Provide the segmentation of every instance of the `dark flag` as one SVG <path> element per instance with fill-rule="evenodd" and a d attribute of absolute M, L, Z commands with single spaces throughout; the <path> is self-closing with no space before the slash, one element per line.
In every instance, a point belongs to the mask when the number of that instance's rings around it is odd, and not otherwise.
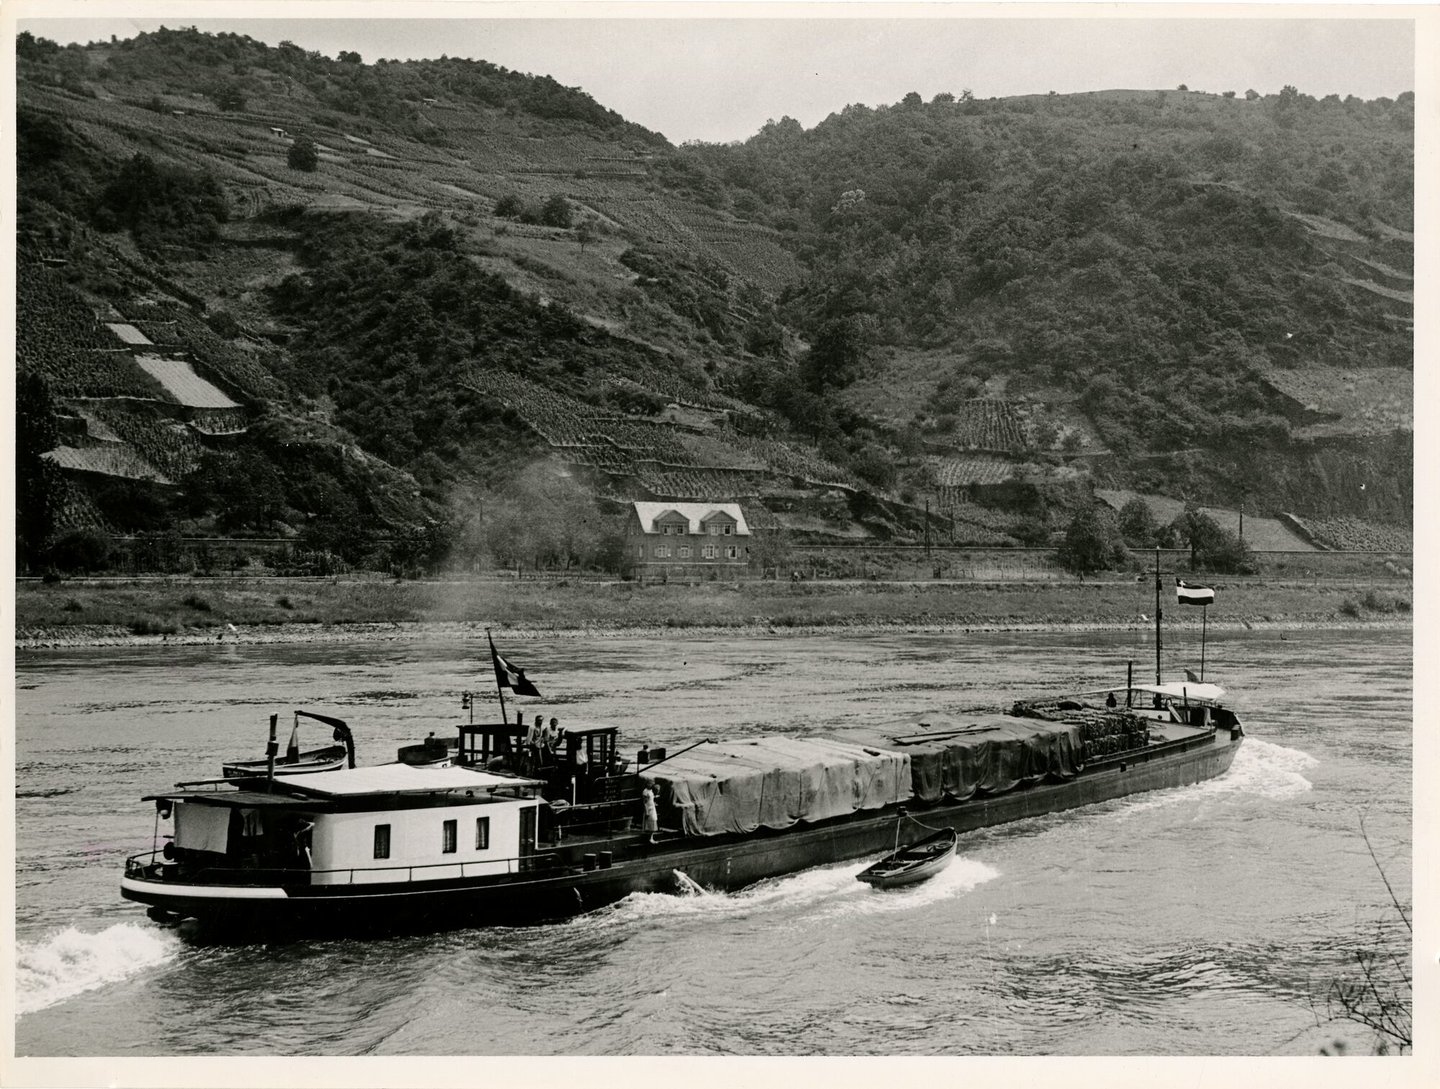
<path fill-rule="evenodd" d="M 1176 584 L 1177 602 L 1181 604 L 1198 605 L 1204 606 L 1214 603 L 1215 593 L 1212 587 L 1188 584 L 1184 581 L 1177 579 Z"/>
<path fill-rule="evenodd" d="M 508 688 L 517 695 L 522 695 L 540 697 L 540 693 L 530 680 L 526 678 L 524 670 L 514 666 L 494 649 L 493 639 L 490 643 L 497 684 L 499 688 Z"/>

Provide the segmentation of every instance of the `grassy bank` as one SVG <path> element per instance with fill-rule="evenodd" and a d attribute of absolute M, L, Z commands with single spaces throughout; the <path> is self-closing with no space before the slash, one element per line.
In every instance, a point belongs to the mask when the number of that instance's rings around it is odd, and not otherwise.
<path fill-rule="evenodd" d="M 18 645 L 72 644 L 130 638 L 308 638 L 363 626 L 486 625 L 501 630 L 916 626 L 998 628 L 1080 625 L 1126 629 L 1153 613 L 1153 589 L 1147 582 L 1029 583 L 710 583 L 693 586 L 549 581 L 493 581 L 421 582 L 180 578 L 139 582 L 79 581 L 16 584 L 16 636 Z M 1289 583 L 1237 579 L 1217 584 L 1217 605 L 1209 610 L 1211 625 L 1409 623 L 1411 590 L 1409 581 Z M 1201 610 L 1175 605 L 1166 592 L 1166 624 L 1199 625 Z"/>

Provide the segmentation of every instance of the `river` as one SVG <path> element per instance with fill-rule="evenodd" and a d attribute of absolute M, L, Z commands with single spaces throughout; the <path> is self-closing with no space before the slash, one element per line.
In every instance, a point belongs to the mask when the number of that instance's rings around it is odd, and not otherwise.
<path fill-rule="evenodd" d="M 1224 778 L 967 835 L 947 872 L 906 892 L 877 893 L 852 879 L 863 863 L 816 869 L 726 895 L 639 895 L 568 923 L 525 929 L 471 929 L 424 937 L 214 947 L 152 922 L 117 893 L 123 857 L 151 845 L 154 809 L 139 797 L 183 779 L 216 775 L 221 760 L 262 754 L 267 715 L 300 707 L 339 714 L 353 724 L 362 763 L 393 759 L 395 748 L 460 720 L 460 689 L 474 688 L 482 715 L 494 706 L 484 641 L 158 647 L 17 653 L 16 1054 L 23 1056 L 280 1055 L 1309 1055 L 1338 1036 L 1364 1050 L 1365 1033 L 1339 1025 L 1318 1028 L 1309 997 L 1342 972 L 1357 945 L 1408 956 L 1409 944 L 1359 830 L 1360 815 L 1396 894 L 1409 905 L 1411 872 L 1412 667 L 1409 632 L 1250 632 L 1210 640 L 1206 678 L 1226 684 L 1249 737 Z M 545 694 L 527 705 L 566 720 L 621 724 L 628 747 L 889 721 L 926 709 L 999 708 L 1018 696 L 1123 681 L 1126 657 L 1144 674 L 1151 651 L 1138 635 L 700 634 L 513 641 L 501 646 Z"/>

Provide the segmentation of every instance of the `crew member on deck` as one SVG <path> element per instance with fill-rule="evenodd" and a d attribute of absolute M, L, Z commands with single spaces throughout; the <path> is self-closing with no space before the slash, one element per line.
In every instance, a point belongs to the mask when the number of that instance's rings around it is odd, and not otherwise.
<path fill-rule="evenodd" d="M 1106 695 L 1107 697 L 1105 702 L 1107 709 L 1114 710 L 1117 706 L 1117 700 L 1114 692 L 1112 691 Z"/>
<path fill-rule="evenodd" d="M 648 781 L 642 792 L 641 797 L 643 809 L 643 831 L 649 834 L 649 843 L 653 845 L 656 841 L 656 833 L 658 829 L 658 818 L 655 797 L 655 788 Z"/>
<path fill-rule="evenodd" d="M 543 737 L 543 715 L 537 714 L 525 737 L 527 760 L 531 771 L 538 769 L 540 762 L 540 754 Z"/>

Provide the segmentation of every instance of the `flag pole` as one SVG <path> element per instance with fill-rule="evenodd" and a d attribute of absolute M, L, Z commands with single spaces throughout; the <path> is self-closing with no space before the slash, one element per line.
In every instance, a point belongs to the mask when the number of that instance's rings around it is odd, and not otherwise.
<path fill-rule="evenodd" d="M 1160 567 L 1160 550 L 1157 544 L 1155 551 L 1155 612 L 1156 634 L 1155 641 L 1156 667 L 1156 678 L 1155 682 L 1158 687 L 1161 683 L 1161 658 L 1162 640 L 1161 623 L 1162 617 Z"/>
<path fill-rule="evenodd" d="M 1202 653 L 1200 677 L 1201 682 L 1204 682 L 1205 664 L 1205 653 L 1206 631 L 1208 615 L 1208 604 L 1202 604 Z"/>
<path fill-rule="evenodd" d="M 489 628 L 486 629 L 487 639 L 492 657 L 492 674 L 495 681 L 501 712 L 501 722 L 508 724 L 508 714 L 503 695 L 503 689 L 499 682 L 499 674 L 496 666 L 495 649 Z"/>

